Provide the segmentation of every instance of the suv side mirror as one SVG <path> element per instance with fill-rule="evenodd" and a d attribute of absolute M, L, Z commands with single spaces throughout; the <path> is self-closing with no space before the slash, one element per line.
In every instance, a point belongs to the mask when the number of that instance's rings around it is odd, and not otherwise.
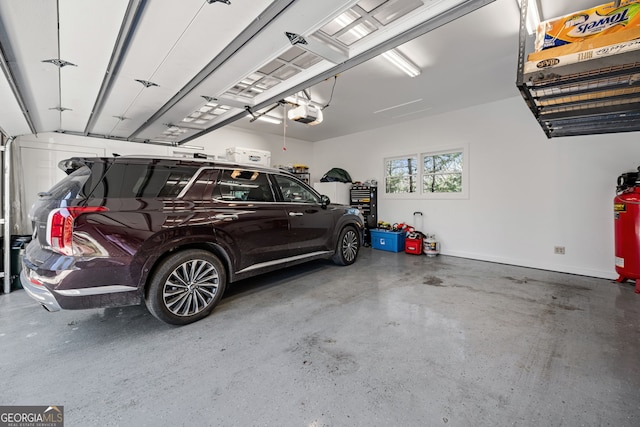
<path fill-rule="evenodd" d="M 330 199 L 329 197 L 325 195 L 321 195 L 321 204 L 322 208 L 326 208 L 330 203 Z"/>

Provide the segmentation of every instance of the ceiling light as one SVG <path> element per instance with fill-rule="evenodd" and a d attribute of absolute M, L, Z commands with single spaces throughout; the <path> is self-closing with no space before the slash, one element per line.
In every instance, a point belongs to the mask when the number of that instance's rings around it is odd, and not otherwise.
<path fill-rule="evenodd" d="M 401 54 L 396 49 L 392 49 L 383 53 L 382 56 L 398 68 L 406 73 L 411 77 L 415 77 L 421 74 L 421 69 Z"/>
<path fill-rule="evenodd" d="M 394 109 L 406 106 L 412 104 L 420 102 L 424 99 L 420 98 L 415 100 L 414 100 L 388 107 L 375 111 L 372 113 L 376 114 L 388 111 Z"/>
<path fill-rule="evenodd" d="M 229 5 L 231 4 L 230 0 L 207 0 L 208 3 L 211 4 L 218 2 L 223 3 Z"/>
<path fill-rule="evenodd" d="M 269 123 L 276 124 L 281 124 L 282 120 L 279 119 L 271 116 L 266 115 L 252 116 L 252 115 L 248 113 L 246 117 L 262 121 Z"/>

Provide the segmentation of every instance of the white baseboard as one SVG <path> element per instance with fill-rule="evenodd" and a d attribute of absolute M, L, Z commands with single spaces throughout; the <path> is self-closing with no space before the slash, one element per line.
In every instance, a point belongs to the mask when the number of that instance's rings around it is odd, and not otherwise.
<path fill-rule="evenodd" d="M 614 266 L 609 270 L 603 270 L 556 264 L 552 265 L 544 264 L 535 261 L 494 256 L 484 254 L 451 250 L 442 250 L 440 254 L 458 257 L 504 264 L 538 269 L 566 273 L 592 277 L 615 280 L 618 276 L 615 272 Z"/>

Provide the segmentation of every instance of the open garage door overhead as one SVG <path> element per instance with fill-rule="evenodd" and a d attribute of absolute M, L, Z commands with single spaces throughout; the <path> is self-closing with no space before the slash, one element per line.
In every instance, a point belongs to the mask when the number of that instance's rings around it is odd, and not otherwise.
<path fill-rule="evenodd" d="M 0 128 L 9 136 L 53 131 L 133 141 L 177 145 L 275 104 L 280 100 L 483 6 L 494 0 L 274 0 L 109 0 L 24 0 L 0 2 L 0 99 Z"/>

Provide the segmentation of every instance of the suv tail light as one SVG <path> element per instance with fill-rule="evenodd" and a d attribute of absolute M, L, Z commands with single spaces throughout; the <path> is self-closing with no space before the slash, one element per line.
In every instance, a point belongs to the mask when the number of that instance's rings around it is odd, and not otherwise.
<path fill-rule="evenodd" d="M 100 212 L 108 210 L 106 207 L 99 206 L 95 207 L 82 207 L 76 206 L 56 209 L 50 212 L 47 223 L 47 241 L 53 251 L 69 256 L 73 255 L 73 247 L 72 243 L 73 237 L 73 231 L 75 218 L 82 214 L 87 213 Z"/>

